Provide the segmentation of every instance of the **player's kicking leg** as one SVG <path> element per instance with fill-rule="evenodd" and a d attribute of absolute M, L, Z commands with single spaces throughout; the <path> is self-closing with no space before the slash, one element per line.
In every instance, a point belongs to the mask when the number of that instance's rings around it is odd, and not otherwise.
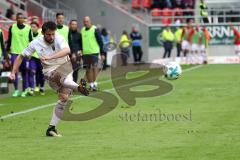
<path fill-rule="evenodd" d="M 48 76 L 49 84 L 53 89 L 54 89 L 58 91 L 58 101 L 54 108 L 52 118 L 48 128 L 46 132 L 46 136 L 60 137 L 61 135 L 57 132 L 56 127 L 56 126 L 60 120 L 60 119 L 63 114 L 65 108 L 68 103 L 69 98 L 72 92 L 72 91 L 79 92 L 84 95 L 87 96 L 89 93 L 87 89 L 85 88 L 85 84 L 86 82 L 82 80 L 81 79 L 80 84 L 75 83 L 71 74 L 65 77 L 60 74 L 59 72 L 53 71 L 49 77 Z"/>

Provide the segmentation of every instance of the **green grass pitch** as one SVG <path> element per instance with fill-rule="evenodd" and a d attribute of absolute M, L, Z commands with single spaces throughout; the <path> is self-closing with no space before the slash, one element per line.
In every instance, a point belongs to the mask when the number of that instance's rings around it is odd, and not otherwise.
<path fill-rule="evenodd" d="M 45 107 L 25 114 L 21 114 L 0 120 L 0 160 L 62 160 L 60 159 L 69 160 L 239 160 L 240 156 L 239 147 L 240 149 L 240 98 L 240 65 L 236 64 L 234 65 L 205 65 L 184 73 L 180 79 L 173 81 L 167 81 L 175 87 L 171 92 L 163 96 L 143 98 L 138 98 L 135 106 L 129 106 L 118 97 L 110 81 L 100 84 L 101 90 L 107 90 L 111 93 L 119 98 L 118 106 L 111 112 L 103 116 L 89 121 L 79 122 L 71 122 L 61 121 L 57 128 L 64 137 L 58 138 L 49 138 L 44 135 L 52 114 L 53 106 Z M 57 96 L 53 91 L 47 90 L 46 96 L 38 96 L 22 98 L 14 98 L 3 96 L 0 99 L 0 113 L 1 117 L 56 102 Z M 73 101 L 73 108 L 72 112 L 85 112 L 94 108 L 101 102 L 92 98 L 78 98 Z M 179 119 L 165 118 L 160 120 L 150 119 L 150 114 L 159 114 L 160 112 L 171 117 L 171 115 L 181 115 Z M 101 79 L 103 81 L 108 79 L 109 73 L 105 70 Z M 149 86 L 144 86 L 142 90 L 149 89 Z"/>

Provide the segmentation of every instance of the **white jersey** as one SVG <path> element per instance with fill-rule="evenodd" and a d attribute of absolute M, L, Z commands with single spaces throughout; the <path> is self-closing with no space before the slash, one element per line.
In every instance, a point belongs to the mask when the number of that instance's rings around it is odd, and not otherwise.
<path fill-rule="evenodd" d="M 45 56 L 52 55 L 56 53 L 65 48 L 69 48 L 69 46 L 67 42 L 65 41 L 64 37 L 56 33 L 55 36 L 54 42 L 51 44 L 46 43 L 44 39 L 43 35 L 35 39 L 29 44 L 27 48 L 23 50 L 22 55 L 26 57 L 31 57 L 31 55 L 36 51 L 39 57 Z M 60 66 L 65 63 L 70 59 L 68 58 L 70 57 L 66 56 L 61 58 L 51 60 L 47 60 L 43 62 L 42 61 L 43 69 L 43 73 L 50 72 L 56 69 Z"/>

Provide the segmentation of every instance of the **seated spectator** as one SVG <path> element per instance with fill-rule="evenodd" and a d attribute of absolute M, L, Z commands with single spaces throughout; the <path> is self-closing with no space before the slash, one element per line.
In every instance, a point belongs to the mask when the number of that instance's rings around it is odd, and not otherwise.
<path fill-rule="evenodd" d="M 11 4 L 10 8 L 7 9 L 6 14 L 5 16 L 9 19 L 13 19 L 11 20 L 15 19 L 13 17 L 14 13 L 15 15 L 14 10 L 14 6 L 15 5 Z"/>

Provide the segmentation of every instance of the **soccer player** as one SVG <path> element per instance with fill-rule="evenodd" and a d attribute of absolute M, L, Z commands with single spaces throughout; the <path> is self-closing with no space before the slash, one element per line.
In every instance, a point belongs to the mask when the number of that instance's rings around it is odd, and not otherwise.
<path fill-rule="evenodd" d="M 23 51 L 23 49 L 27 47 L 29 43 L 32 39 L 31 34 L 31 30 L 30 26 L 24 24 L 24 17 L 22 13 L 17 13 L 16 17 L 17 23 L 13 24 L 9 29 L 9 32 L 7 46 L 7 53 L 11 53 L 11 64 L 14 64 L 14 62 L 19 54 Z M 22 91 L 23 91 L 21 95 L 22 97 L 26 97 L 28 93 L 27 89 L 28 85 L 27 64 L 29 63 L 27 58 L 25 58 L 24 57 L 23 62 L 19 68 L 22 76 L 23 81 L 22 82 Z M 14 86 L 15 90 L 13 94 L 11 95 L 14 97 L 18 97 L 20 94 L 18 88 L 18 73 L 17 71 L 15 76 L 16 78 L 14 81 Z"/>
<path fill-rule="evenodd" d="M 83 83 L 78 84 L 73 81 L 72 75 L 63 71 L 69 66 L 72 72 L 72 67 L 70 62 L 70 65 L 66 65 L 69 61 L 70 48 L 62 36 L 58 34 L 55 34 L 56 29 L 56 24 L 50 21 L 43 24 L 42 28 L 42 32 L 43 36 L 41 36 L 35 39 L 29 44 L 27 48 L 25 48 L 21 54 L 19 54 L 14 64 L 12 72 L 9 79 L 14 79 L 16 78 L 15 74 L 22 62 L 24 57 L 30 57 L 36 52 L 40 58 L 44 69 L 43 70 L 44 75 L 48 81 L 51 87 L 58 92 L 58 101 L 55 107 L 51 121 L 48 128 L 46 132 L 46 136 L 61 136 L 57 131 L 55 127 L 58 123 L 62 114 L 63 114 L 65 108 L 68 102 L 70 94 L 74 91 L 79 92 L 85 95 L 89 94 L 88 90 L 81 84 Z"/>
<path fill-rule="evenodd" d="M 238 30 L 231 24 L 230 26 L 233 31 L 235 39 L 234 38 L 235 50 L 235 54 L 239 56 L 240 59 L 240 34 Z"/>
<path fill-rule="evenodd" d="M 188 40 L 191 47 L 191 54 L 189 55 L 190 63 L 191 64 L 200 63 L 199 60 L 200 62 L 199 55 L 199 48 L 200 36 L 201 32 L 200 34 L 200 28 L 198 24 L 194 29 L 193 27 L 188 36 Z"/>
<path fill-rule="evenodd" d="M 184 62 L 188 61 L 187 58 L 190 48 L 190 45 L 188 39 L 189 34 L 192 29 L 192 25 L 193 21 L 194 20 L 190 19 L 187 26 L 183 29 L 181 38 L 182 44 L 183 58 Z"/>
<path fill-rule="evenodd" d="M 41 62 L 37 53 L 35 52 L 32 56 L 29 62 L 29 86 L 31 89 L 32 90 L 28 93 L 31 95 L 35 94 L 34 93 L 34 91 L 40 93 L 40 95 L 45 95 L 44 88 L 44 81 L 43 68 Z M 33 21 L 30 25 L 31 25 L 32 34 L 32 38 L 35 39 L 38 37 L 40 37 L 42 35 L 41 30 L 39 27 L 39 24 L 37 22 Z M 35 83 L 34 83 L 36 80 L 36 86 L 34 90 Z M 34 79 L 35 77 L 35 81 Z"/>
<path fill-rule="evenodd" d="M 68 26 L 64 25 L 64 13 L 57 13 L 56 16 L 57 30 L 58 33 L 63 36 L 66 41 L 68 42 L 69 28 Z"/>
<path fill-rule="evenodd" d="M 210 35 L 206 27 L 204 27 L 200 33 L 200 43 L 199 41 L 200 45 L 200 49 L 202 57 L 202 62 L 203 64 L 207 64 L 207 52 L 206 50 L 208 46 L 208 43 L 210 39 Z"/>

